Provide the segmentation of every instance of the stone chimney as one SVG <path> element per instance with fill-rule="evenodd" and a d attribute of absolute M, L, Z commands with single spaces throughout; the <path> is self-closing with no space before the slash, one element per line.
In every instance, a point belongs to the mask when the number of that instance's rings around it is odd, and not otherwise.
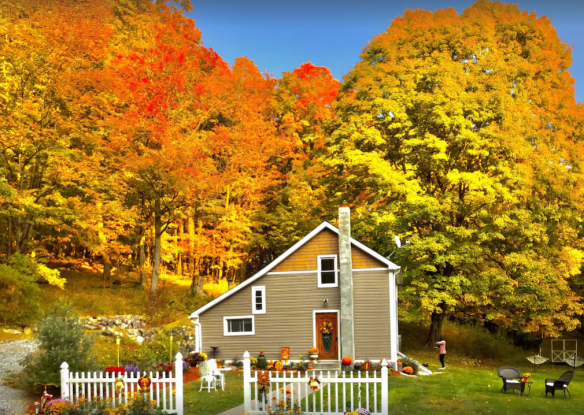
<path fill-rule="evenodd" d="M 340 273 L 341 314 L 340 319 L 341 351 L 342 357 L 350 357 L 354 362 L 355 356 L 354 327 L 353 312 L 353 280 L 352 275 L 351 238 L 350 207 L 339 207 L 339 251 Z"/>

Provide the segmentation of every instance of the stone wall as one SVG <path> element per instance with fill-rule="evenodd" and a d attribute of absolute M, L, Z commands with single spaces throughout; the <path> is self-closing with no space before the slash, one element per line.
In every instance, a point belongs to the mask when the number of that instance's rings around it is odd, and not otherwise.
<path fill-rule="evenodd" d="M 109 317 L 102 316 L 98 317 L 86 317 L 81 319 L 86 329 L 99 332 L 105 336 L 127 336 L 135 339 L 138 343 L 142 343 L 147 340 L 151 340 L 163 330 L 159 328 L 147 328 L 145 322 L 145 316 L 135 315 L 121 315 Z M 191 342 L 194 347 L 195 330 L 193 326 L 183 326 L 179 327 L 173 327 L 168 334 L 175 336 L 182 336 L 184 340 L 183 343 L 190 345 Z"/>

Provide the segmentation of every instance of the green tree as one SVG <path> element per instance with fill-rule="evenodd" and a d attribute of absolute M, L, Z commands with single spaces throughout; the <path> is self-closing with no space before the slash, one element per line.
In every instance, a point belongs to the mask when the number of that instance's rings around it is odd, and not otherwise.
<path fill-rule="evenodd" d="M 568 71 L 571 61 L 570 48 L 559 39 L 548 19 L 520 11 L 516 6 L 480 0 L 459 15 L 451 9 L 430 12 L 421 10 L 409 11 L 394 20 L 386 32 L 374 38 L 361 53 L 361 61 L 350 71 L 342 87 L 331 132 L 329 164 L 339 173 L 327 183 L 339 200 L 353 204 L 357 217 L 356 234 L 389 254 L 394 232 L 412 241 L 396 258 L 407 267 L 405 303 L 418 305 L 431 316 L 430 343 L 439 335 L 444 315 L 449 312 L 468 320 L 489 321 L 508 329 L 553 336 L 577 326 L 582 307 L 579 297 L 569 288 L 570 279 L 580 272 L 583 256 L 575 195 L 584 178 L 581 169 L 582 146 L 576 142 L 582 117 L 574 99 L 573 80 Z"/>
<path fill-rule="evenodd" d="M 85 334 L 84 326 L 70 305 L 64 304 L 59 304 L 47 311 L 47 316 L 38 325 L 35 337 L 39 342 L 39 351 L 25 358 L 24 363 L 27 383 L 31 385 L 37 382 L 60 384 L 60 367 L 63 362 L 67 362 L 71 371 L 81 372 L 95 369 L 95 357 L 92 353 L 93 339 Z"/>
<path fill-rule="evenodd" d="M 4 324 L 10 323 L 22 326 L 26 326 L 36 322 L 41 312 L 40 297 L 41 291 L 37 283 L 43 282 L 63 288 L 66 280 L 61 278 L 58 270 L 53 270 L 29 257 L 18 253 L 8 258 L 6 264 L 0 264 L 0 313 L 3 317 Z"/>

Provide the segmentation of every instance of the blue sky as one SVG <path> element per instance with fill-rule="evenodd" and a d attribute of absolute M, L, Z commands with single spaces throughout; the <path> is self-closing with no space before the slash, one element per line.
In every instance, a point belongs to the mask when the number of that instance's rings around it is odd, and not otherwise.
<path fill-rule="evenodd" d="M 239 56 L 246 56 L 254 61 L 261 71 L 267 71 L 277 77 L 284 71 L 290 71 L 308 61 L 316 65 L 328 67 L 339 81 L 358 60 L 362 48 L 376 35 L 385 31 L 395 17 L 402 15 L 405 9 L 419 8 L 433 10 L 452 7 L 460 13 L 472 4 L 473 0 L 408 0 L 401 2 L 393 0 L 299 0 L 292 1 L 264 0 L 192 0 L 194 11 L 188 14 L 201 30 L 205 46 L 211 47 L 230 64 Z M 517 0 L 512 2 L 518 5 L 520 9 L 546 16 L 550 18 L 561 39 L 573 47 L 572 55 L 573 61 L 570 72 L 576 80 L 576 100 L 584 103 L 584 0 Z"/>

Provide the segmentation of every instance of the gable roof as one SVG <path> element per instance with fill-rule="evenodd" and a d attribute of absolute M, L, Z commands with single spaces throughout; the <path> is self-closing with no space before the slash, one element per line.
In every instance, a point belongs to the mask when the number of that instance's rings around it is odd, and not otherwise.
<path fill-rule="evenodd" d="M 232 289 L 226 292 L 204 306 L 193 312 L 189 318 L 195 318 L 200 314 L 251 284 L 269 272 L 282 262 L 324 229 L 328 229 L 338 235 L 339 231 L 336 227 L 325 221 L 286 251 L 275 260 L 254 275 Z M 362 250 L 386 265 L 388 270 L 399 271 L 400 267 L 378 253 L 367 247 L 353 238 L 350 239 L 352 245 Z"/>

